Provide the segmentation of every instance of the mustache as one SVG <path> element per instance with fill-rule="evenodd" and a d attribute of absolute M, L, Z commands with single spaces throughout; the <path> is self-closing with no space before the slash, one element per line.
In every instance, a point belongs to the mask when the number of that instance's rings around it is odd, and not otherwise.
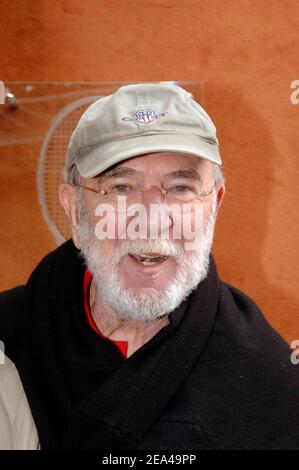
<path fill-rule="evenodd" d="M 144 255 L 154 253 L 158 255 L 165 256 L 170 256 L 176 258 L 180 258 L 184 253 L 184 249 L 182 245 L 173 243 L 169 240 L 163 239 L 137 239 L 133 240 L 125 241 L 116 249 L 116 259 L 118 263 L 126 254 L 133 255 Z"/>

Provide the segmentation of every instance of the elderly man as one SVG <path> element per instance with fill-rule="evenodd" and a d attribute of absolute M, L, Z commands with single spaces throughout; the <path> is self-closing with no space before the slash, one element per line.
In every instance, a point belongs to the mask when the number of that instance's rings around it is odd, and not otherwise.
<path fill-rule="evenodd" d="M 122 87 L 114 94 L 94 102 L 82 116 L 71 138 L 65 169 L 66 182 L 60 188 L 60 200 L 70 223 L 72 238 L 44 258 L 33 272 L 27 284 L 0 294 L 0 337 L 5 343 L 7 354 L 16 366 L 29 403 L 42 449 L 262 449 L 299 448 L 299 369 L 290 362 L 290 348 L 269 325 L 254 302 L 243 293 L 219 279 L 211 252 L 216 217 L 224 195 L 224 181 L 215 127 L 207 114 L 188 92 L 177 86 L 168 84 L 140 84 Z"/>

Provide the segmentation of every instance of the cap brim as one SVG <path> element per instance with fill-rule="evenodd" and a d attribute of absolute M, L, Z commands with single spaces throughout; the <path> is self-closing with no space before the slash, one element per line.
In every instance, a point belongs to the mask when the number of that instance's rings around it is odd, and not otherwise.
<path fill-rule="evenodd" d="M 89 178 L 98 175 L 113 165 L 129 158 L 149 153 L 164 152 L 171 152 L 188 154 L 209 160 L 219 165 L 222 163 L 219 151 L 219 146 L 215 143 L 210 143 L 196 135 L 192 134 L 188 135 L 187 134 L 175 134 L 152 134 L 133 137 L 103 144 L 94 147 L 85 154 L 81 155 L 76 161 L 79 172 L 83 177 Z"/>

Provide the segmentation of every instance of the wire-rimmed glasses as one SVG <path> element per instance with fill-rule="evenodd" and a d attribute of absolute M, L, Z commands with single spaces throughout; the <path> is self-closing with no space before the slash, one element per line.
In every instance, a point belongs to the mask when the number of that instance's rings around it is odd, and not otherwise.
<path fill-rule="evenodd" d="M 149 185 L 145 186 L 141 180 L 130 178 L 122 178 L 116 181 L 108 180 L 101 183 L 99 188 L 78 184 L 72 185 L 80 187 L 92 192 L 96 193 L 99 198 L 100 202 L 111 204 L 116 211 L 121 211 L 120 207 L 123 207 L 123 210 L 127 210 L 128 205 L 142 203 L 145 192 L 154 187 L 157 188 L 161 195 L 161 200 L 168 205 L 177 204 L 181 205 L 196 202 L 204 203 L 215 188 L 215 184 L 207 191 L 202 188 L 202 183 L 196 180 L 187 181 L 183 179 L 172 179 L 163 183 L 160 188 L 158 185 Z"/>

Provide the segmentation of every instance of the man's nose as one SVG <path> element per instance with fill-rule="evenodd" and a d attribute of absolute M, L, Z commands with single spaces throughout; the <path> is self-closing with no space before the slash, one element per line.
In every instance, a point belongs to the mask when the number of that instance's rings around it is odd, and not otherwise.
<path fill-rule="evenodd" d="M 142 203 L 146 206 L 149 204 L 160 204 L 164 202 L 164 198 L 162 196 L 162 190 L 156 185 L 148 185 L 147 187 L 146 185 L 143 191 Z"/>
<path fill-rule="evenodd" d="M 143 192 L 143 196 L 142 203 L 144 206 L 146 211 L 147 231 L 147 236 L 151 238 L 153 236 L 157 237 L 161 237 L 169 235 L 171 227 L 173 226 L 173 223 L 171 215 L 169 212 L 168 207 L 162 195 L 161 189 L 156 185 L 146 186 Z"/>

